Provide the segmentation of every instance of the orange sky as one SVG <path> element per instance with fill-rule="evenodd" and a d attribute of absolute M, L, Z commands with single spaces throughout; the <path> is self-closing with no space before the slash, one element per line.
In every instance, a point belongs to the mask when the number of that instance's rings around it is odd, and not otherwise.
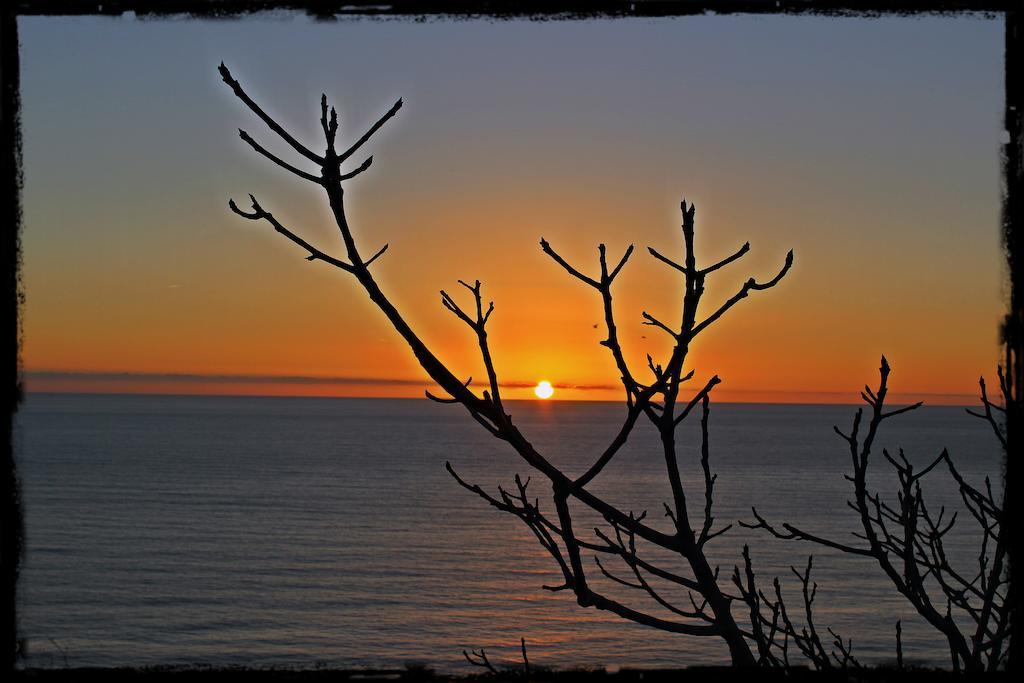
<path fill-rule="evenodd" d="M 704 313 L 735 292 L 747 277 L 770 278 L 790 248 L 797 254 L 791 274 L 775 290 L 751 295 L 701 338 L 690 356 L 697 382 L 718 373 L 720 401 L 856 402 L 862 384 L 876 381 L 879 355 L 890 358 L 894 399 L 970 404 L 979 374 L 994 375 L 1004 279 L 999 246 L 1001 22 L 956 20 L 814 22 L 779 17 L 761 23 L 725 18 L 666 22 L 440 23 L 434 25 L 90 21 L 67 25 L 46 17 L 23 22 L 25 179 L 23 365 L 28 390 L 384 396 L 420 396 L 429 385 L 404 345 L 347 274 L 313 262 L 268 229 L 230 214 L 226 201 L 252 192 L 283 222 L 330 253 L 343 253 L 321 194 L 255 156 L 235 135 L 239 125 L 283 156 L 287 149 L 225 89 L 214 69 L 222 58 L 252 94 L 313 145 L 321 90 L 342 104 L 342 135 L 357 135 L 401 94 L 407 105 L 367 147 L 375 166 L 348 186 L 349 216 L 365 253 L 391 245 L 374 270 L 379 282 L 430 346 L 458 375 L 484 377 L 472 334 L 440 306 L 438 289 L 464 295 L 456 279 L 480 279 L 497 307 L 490 328 L 493 354 L 509 398 L 531 398 L 535 381 L 549 379 L 562 399 L 619 399 L 614 366 L 602 346 L 600 299 L 540 253 L 541 235 L 585 273 L 597 272 L 597 243 L 606 242 L 614 259 L 632 242 L 638 248 L 614 290 L 623 347 L 641 377 L 647 353 L 666 354 L 664 334 L 640 324 L 642 311 L 674 321 L 680 305 L 680 278 L 645 252 L 648 245 L 681 259 L 678 205 L 683 196 L 697 204 L 697 255 L 706 265 L 751 241 L 751 254 L 709 282 Z M 451 73 L 462 49 L 483 44 L 478 63 Z M 372 51 L 384 55 L 368 76 L 356 56 Z M 260 44 L 280 46 L 263 55 L 249 44 L 262 31 Z M 608 36 L 621 40 L 621 53 L 607 52 Z"/>

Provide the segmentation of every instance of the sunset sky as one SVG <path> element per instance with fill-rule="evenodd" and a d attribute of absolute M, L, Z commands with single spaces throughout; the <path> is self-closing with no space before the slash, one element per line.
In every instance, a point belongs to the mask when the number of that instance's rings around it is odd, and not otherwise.
<path fill-rule="evenodd" d="M 708 282 L 707 313 L 747 279 L 772 277 L 790 248 L 796 250 L 793 270 L 778 288 L 748 297 L 699 340 L 690 357 L 698 379 L 720 374 L 716 397 L 723 401 L 854 402 L 863 383 L 876 381 L 879 355 L 888 356 L 896 398 L 970 404 L 980 374 L 994 375 L 1005 280 L 999 241 L 1003 93 L 1002 18 L 840 19 L 777 16 L 534 22 L 354 20 L 318 23 L 296 14 L 226 21 L 30 17 L 20 19 L 24 173 L 22 362 L 28 391 L 93 391 L 418 397 L 431 385 L 405 346 L 347 273 L 303 260 L 304 253 L 268 228 L 233 216 L 226 202 L 253 194 L 285 224 L 331 254 L 344 254 L 322 193 L 258 157 L 236 135 L 240 126 L 276 153 L 300 161 L 225 88 L 215 68 L 223 60 L 252 96 L 313 149 L 320 152 L 319 99 L 322 91 L 340 108 L 342 141 L 359 135 L 400 96 L 406 106 L 365 148 L 375 166 L 346 186 L 349 218 L 365 253 L 391 245 L 374 270 L 382 287 L 430 346 L 460 376 L 484 377 L 473 336 L 440 305 L 438 289 L 459 290 L 456 279 L 480 280 L 497 307 L 489 328 L 495 361 L 510 398 L 531 398 L 537 380 L 552 381 L 557 399 L 618 399 L 617 375 L 604 347 L 600 299 L 540 252 L 542 236 L 583 272 L 597 273 L 597 244 L 604 241 L 616 259 L 631 242 L 638 250 L 616 284 L 617 318 L 626 354 L 642 375 L 645 353 L 667 354 L 666 335 L 641 324 L 641 310 L 675 322 L 681 302 L 681 280 L 645 252 L 648 245 L 682 259 L 679 200 L 697 204 L 697 257 L 710 264 L 750 240 L 751 254 Z"/>

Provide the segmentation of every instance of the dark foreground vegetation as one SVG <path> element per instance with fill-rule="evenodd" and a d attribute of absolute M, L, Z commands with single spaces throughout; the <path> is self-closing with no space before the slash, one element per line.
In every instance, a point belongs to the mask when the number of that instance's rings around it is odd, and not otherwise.
<path fill-rule="evenodd" d="M 464 683 L 680 683 L 692 681 L 712 681 L 716 683 L 735 680 L 824 681 L 878 683 L 889 681 L 953 682 L 978 680 L 991 681 L 1009 681 L 1006 672 L 970 674 L 927 668 L 882 666 L 853 669 L 818 671 L 798 666 L 785 671 L 774 669 L 744 670 L 733 667 L 693 667 L 677 669 L 620 669 L 611 673 L 603 668 L 585 669 L 560 669 L 531 668 L 528 675 L 521 669 L 507 668 L 479 673 L 456 675 L 439 673 L 419 665 L 410 665 L 403 669 L 275 669 L 235 667 L 217 668 L 197 665 L 180 667 L 128 668 L 97 668 L 25 669 L 15 672 L 14 680 L 43 683 L 66 683 L 97 680 L 119 683 L 138 680 L 172 683 L 232 679 L 266 683 L 285 683 L 296 681 L 371 683 L 439 683 L 453 681 Z"/>

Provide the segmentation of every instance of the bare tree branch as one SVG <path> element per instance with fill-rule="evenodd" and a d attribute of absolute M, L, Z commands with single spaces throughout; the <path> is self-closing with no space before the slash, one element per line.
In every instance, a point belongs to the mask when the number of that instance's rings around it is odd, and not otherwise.
<path fill-rule="evenodd" d="M 324 158 L 313 153 L 296 140 L 258 106 L 244 91 L 237 80 L 233 78 L 229 70 L 222 62 L 218 68 L 223 80 L 240 100 L 262 120 L 266 123 L 268 127 L 284 140 L 297 152 L 311 161 L 319 165 L 324 164 Z"/>
<path fill-rule="evenodd" d="M 462 653 L 467 662 L 472 665 L 486 669 L 491 674 L 497 674 L 498 670 L 491 664 L 486 654 L 485 650 L 481 648 L 479 651 L 473 649 L 472 654 L 463 649 Z"/>
<path fill-rule="evenodd" d="M 872 557 L 897 590 L 947 642 L 954 668 L 970 671 L 993 670 L 998 667 L 1007 635 L 1000 631 L 1008 608 L 1002 588 L 1006 585 L 1006 540 L 1001 523 L 1002 511 L 987 479 L 984 491 L 967 483 L 954 465 L 950 454 L 945 450 L 918 471 L 900 448 L 896 457 L 883 448 L 882 455 L 896 473 L 899 485 L 896 504 L 889 504 L 867 487 L 867 470 L 873 443 L 882 421 L 922 406 L 921 402 L 886 412 L 885 405 L 890 367 L 882 357 L 878 389 L 866 388 L 862 395 L 870 410 L 866 433 L 861 434 L 862 411 L 857 412 L 850 434 L 835 430 L 848 443 L 854 473 L 846 477 L 854 486 L 854 499 L 848 503 L 860 519 L 861 532 L 854 535 L 866 542 L 867 548 L 838 543 L 783 523 L 781 532 L 753 511 L 757 523 L 741 525 L 764 529 L 778 538 L 808 541 L 847 553 Z M 964 574 L 949 563 L 943 540 L 957 521 L 956 512 L 947 519 L 944 507 L 934 516 L 926 502 L 921 481 L 943 461 L 957 485 L 965 507 L 982 531 L 976 571 Z M 985 414 L 971 413 L 988 421 L 1005 452 L 1004 436 L 995 418 L 982 379 L 981 398 Z M 837 635 L 832 657 L 843 666 L 857 665 L 846 644 Z M 898 658 L 902 659 L 901 624 L 897 625 Z M 970 633 L 963 627 L 973 622 Z"/>
<path fill-rule="evenodd" d="M 400 97 L 388 111 L 384 114 L 351 146 L 344 152 L 337 157 L 337 162 L 338 166 L 350 157 L 391 118 L 399 111 L 403 104 L 403 100 Z"/>
<path fill-rule="evenodd" d="M 565 269 L 569 274 L 596 289 L 600 289 L 600 284 L 595 280 L 581 273 L 564 260 L 550 245 L 544 238 L 541 238 L 540 243 L 542 250 L 552 258 L 557 263 Z"/>
<path fill-rule="evenodd" d="M 254 196 L 250 195 L 253 209 L 251 213 L 240 210 L 233 200 L 229 200 L 229 208 L 238 215 L 249 220 L 265 220 L 271 224 L 278 233 L 307 250 L 309 254 L 306 258 L 311 261 L 316 260 L 321 260 L 350 273 L 355 270 L 352 265 L 328 255 L 313 246 L 286 228 L 270 213 L 265 211 L 258 203 Z"/>
<path fill-rule="evenodd" d="M 556 519 L 541 513 L 539 499 L 529 499 L 526 482 L 515 476 L 515 488 L 493 495 L 461 479 L 449 463 L 445 465 L 456 482 L 498 510 L 521 519 L 556 564 L 564 582 L 548 590 L 571 590 L 581 606 L 609 611 L 625 619 L 673 633 L 723 638 L 736 665 L 750 666 L 756 663 L 748 643 L 757 631 L 739 627 L 730 605 L 737 598 L 722 591 L 717 571 L 704 554 L 704 545 L 730 527 L 713 531 L 713 476 L 709 462 L 707 424 L 710 389 L 720 381 L 716 375 L 688 402 L 679 403 L 680 385 L 695 374 L 683 370 L 693 338 L 749 292 L 773 288 L 792 266 L 792 251 L 778 275 L 764 284 L 749 279 L 740 292 L 699 325 L 696 318 L 706 276 L 742 257 L 750 249 L 747 243 L 730 256 L 701 270 L 697 265 L 694 248 L 695 207 L 682 201 L 684 257 L 681 265 L 651 249 L 651 254 L 684 273 L 683 312 L 678 328 L 644 314 L 648 323 L 672 334 L 675 345 L 664 364 L 647 359 L 656 380 L 647 386 L 636 381 L 626 361 L 619 341 L 613 312 L 611 286 L 635 250 L 631 244 L 612 268 L 608 265 L 606 245 L 599 245 L 600 277 L 592 278 L 573 267 L 542 238 L 541 249 L 572 276 L 600 292 L 608 336 L 600 343 L 610 349 L 625 392 L 628 413 L 616 435 L 581 476 L 573 480 L 541 454 L 505 414 L 485 328 L 494 310 L 493 302 L 483 306 L 480 281 L 459 283 L 472 293 L 476 310 L 464 308 L 442 290 L 441 304 L 475 332 L 488 376 L 488 389 L 478 396 L 429 349 L 383 293 L 368 268 L 389 248 L 387 244 L 367 260 L 362 256 L 345 214 L 342 183 L 369 168 L 373 156 L 351 172 L 342 173 L 340 166 L 368 141 L 402 107 L 401 99 L 340 155 L 335 150 L 338 122 L 336 110 L 322 96 L 320 121 L 326 150 L 322 158 L 302 146 L 248 97 L 222 64 L 220 72 L 237 97 L 301 155 L 320 166 L 319 179 L 270 154 L 247 135 L 242 138 L 259 153 L 303 179 L 322 185 L 347 253 L 348 262 L 328 256 L 287 229 L 253 200 L 253 212 L 242 211 L 231 201 L 232 211 L 248 220 L 266 220 L 279 232 L 308 251 L 310 260 L 323 260 L 353 275 L 411 349 L 422 368 L 451 398 L 441 398 L 425 391 L 430 400 L 460 404 L 487 432 L 506 443 L 534 470 L 549 481 Z M 660 434 L 673 503 L 665 509 L 674 529 L 667 533 L 593 494 L 586 487 L 622 449 L 641 415 L 645 415 Z M 685 486 L 679 471 L 675 429 L 700 402 L 703 406 L 701 467 L 704 473 L 704 508 L 699 533 L 691 526 L 687 512 Z M 632 572 L 635 581 L 621 580 L 597 561 L 601 574 L 642 591 L 648 600 L 683 620 L 664 619 L 601 594 L 589 583 L 580 554 L 583 550 L 618 556 Z M 782 643 L 770 647 L 782 652 L 760 659 L 788 665 L 788 645 L 791 640 L 804 650 L 811 641 L 791 628 L 780 600 L 772 604 L 771 624 L 761 634 L 782 634 Z M 574 529 L 572 505 L 580 504 L 601 515 L 614 531 L 615 540 L 597 529 L 602 544 L 580 538 Z M 674 555 L 689 577 L 637 556 L 639 541 Z M 676 605 L 652 583 L 653 577 L 687 589 L 689 606 Z M 465 658 L 494 672 L 483 650 Z M 846 662 L 846 645 L 839 639 L 838 649 Z M 523 640 L 524 665 L 528 667 Z"/>
<path fill-rule="evenodd" d="M 784 265 L 775 277 L 764 283 L 758 283 L 751 277 L 741 288 L 738 293 L 725 302 L 720 308 L 695 327 L 692 334 L 695 336 L 719 319 L 720 317 L 742 299 L 747 297 L 750 291 L 761 291 L 772 288 L 778 284 L 790 269 L 793 263 L 793 252 L 791 249 L 787 254 Z"/>
<path fill-rule="evenodd" d="M 740 258 L 748 252 L 750 248 L 750 243 L 746 241 L 739 250 L 730 256 L 710 266 L 705 268 L 700 271 L 701 275 L 706 275 L 734 262 Z"/>
<path fill-rule="evenodd" d="M 368 169 L 373 164 L 373 157 L 369 156 L 365 161 L 352 171 L 341 175 L 338 179 L 339 182 L 345 181 L 355 177 Z"/>
<path fill-rule="evenodd" d="M 322 180 L 316 176 L 303 171 L 291 165 L 269 152 L 255 141 L 246 131 L 239 129 L 239 137 L 257 152 L 270 160 L 277 165 L 297 176 L 318 185 L 322 185 Z"/>

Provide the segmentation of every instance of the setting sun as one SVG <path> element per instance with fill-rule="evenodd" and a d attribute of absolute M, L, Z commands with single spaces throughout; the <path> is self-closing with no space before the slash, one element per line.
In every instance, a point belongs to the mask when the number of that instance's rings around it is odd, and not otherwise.
<path fill-rule="evenodd" d="M 548 399 L 553 395 L 554 391 L 552 384 L 548 381 L 540 381 L 534 389 L 534 392 L 537 397 L 541 399 Z"/>

